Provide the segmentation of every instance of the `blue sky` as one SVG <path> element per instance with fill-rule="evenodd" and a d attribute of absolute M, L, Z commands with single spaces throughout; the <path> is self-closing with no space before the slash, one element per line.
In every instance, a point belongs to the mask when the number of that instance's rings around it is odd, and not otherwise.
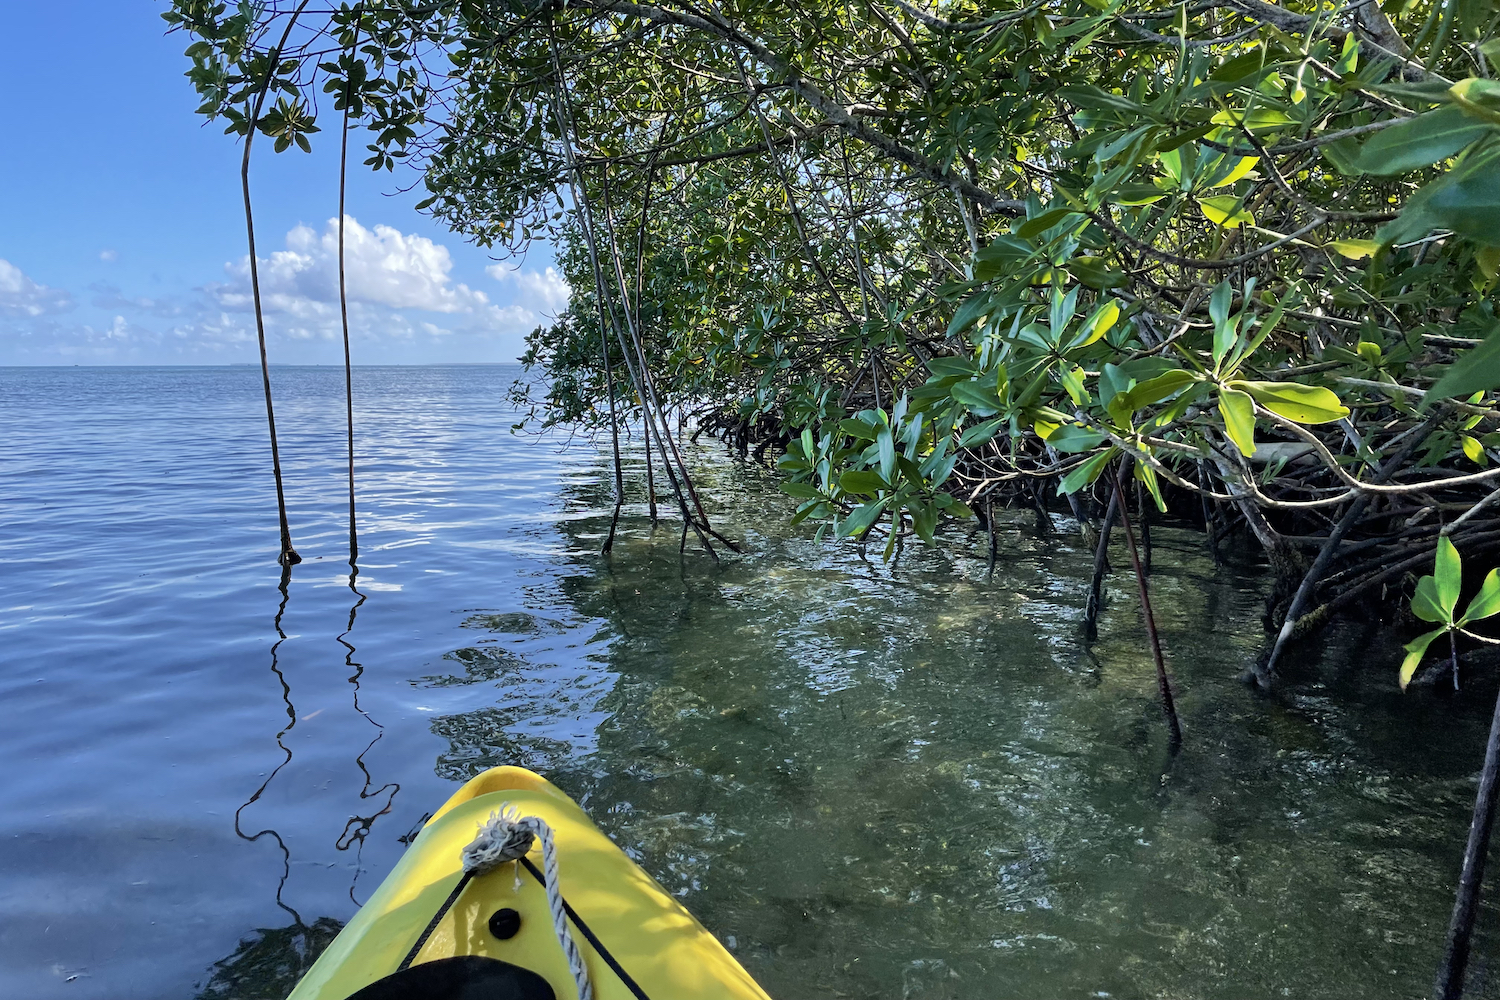
<path fill-rule="evenodd" d="M 164 34 L 161 0 L 52 0 L 0 5 L 0 129 L 8 154 L 0 159 L 0 364 L 225 364 L 258 358 L 249 303 L 237 140 L 193 113 L 198 101 L 184 77 L 186 36 Z M 421 194 L 396 192 L 412 175 L 372 174 L 353 155 L 364 143 L 351 137 L 348 256 L 355 363 L 495 362 L 517 358 L 525 333 L 565 306 L 566 291 L 544 246 L 534 247 L 524 261 L 497 262 L 412 209 Z M 309 155 L 258 144 L 251 175 L 273 363 L 341 363 L 332 228 L 337 212 L 337 146 L 329 126 Z"/>

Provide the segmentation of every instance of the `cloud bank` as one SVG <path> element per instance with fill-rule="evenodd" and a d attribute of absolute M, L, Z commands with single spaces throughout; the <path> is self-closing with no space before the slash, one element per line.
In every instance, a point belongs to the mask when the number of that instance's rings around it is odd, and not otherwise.
<path fill-rule="evenodd" d="M 538 271 L 494 265 L 484 270 L 496 283 L 497 299 L 454 278 L 454 259 L 447 248 L 424 236 L 404 233 L 388 225 L 365 226 L 345 216 L 345 271 L 350 329 L 357 360 L 506 360 L 519 355 L 523 336 L 538 325 L 545 325 L 566 306 L 570 289 L 553 267 Z M 109 285 L 93 285 L 87 305 L 99 315 L 66 321 L 62 317 L 78 308 L 71 293 L 35 282 L 12 263 L 0 259 L 0 363 L 207 363 L 252 360 L 255 333 L 249 256 L 224 264 L 221 279 L 165 295 L 142 296 Z M 337 219 L 330 219 L 320 231 L 301 224 L 287 232 L 283 248 L 257 259 L 263 311 L 272 357 L 289 361 L 325 360 L 329 344 L 343 340 L 339 302 Z"/>
<path fill-rule="evenodd" d="M 73 308 L 72 298 L 66 291 L 50 288 L 34 281 L 7 260 L 0 259 L 0 316 L 11 316 L 33 318 L 55 315 L 69 311 Z"/>

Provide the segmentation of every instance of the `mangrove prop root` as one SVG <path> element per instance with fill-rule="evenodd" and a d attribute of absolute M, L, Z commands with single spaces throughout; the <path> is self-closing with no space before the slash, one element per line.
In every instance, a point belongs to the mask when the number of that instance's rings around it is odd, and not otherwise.
<path fill-rule="evenodd" d="M 352 360 L 349 328 L 346 271 L 346 246 L 345 233 L 348 141 L 353 93 L 351 77 L 345 90 L 340 148 L 338 204 L 338 261 L 339 299 L 345 369 L 349 528 L 349 562 L 354 566 L 358 557 L 358 543 L 357 539 L 352 394 Z M 358 21 L 349 49 L 352 55 L 358 41 Z"/>
<path fill-rule="evenodd" d="M 1182 732 L 1151 605 L 1148 586 L 1139 555 L 1117 468 L 1111 466 L 1115 497 L 1133 568 L 1137 581 L 1144 622 L 1155 665 L 1159 690 L 1170 733 L 1170 745 L 1174 753 L 1182 746 Z"/>
<path fill-rule="evenodd" d="M 248 246 L 253 305 L 255 318 L 279 516 L 280 548 L 277 561 L 284 569 L 303 561 L 293 546 L 289 526 L 274 414 L 258 267 L 249 173 L 253 140 L 264 103 L 279 57 L 299 17 L 310 0 L 304 0 L 292 14 L 280 41 L 269 60 L 266 78 L 258 89 L 253 107 L 247 115 L 244 147 L 241 168 L 241 177 Z"/>
<path fill-rule="evenodd" d="M 1486 747 L 1486 752 L 1463 861 L 1463 865 L 1449 927 L 1443 957 L 1436 979 L 1433 994 L 1436 1000 L 1461 1000 L 1466 969 L 1494 818 L 1496 781 L 1500 771 L 1500 696 L 1497 697 Z"/>
<path fill-rule="evenodd" d="M 1102 602 L 1102 584 L 1104 576 L 1109 569 L 1108 548 L 1113 526 L 1119 512 L 1118 496 L 1112 493 L 1103 519 L 1100 526 L 1095 552 L 1089 595 L 1086 606 L 1085 623 L 1085 633 L 1087 641 L 1092 642 L 1097 639 L 1097 624 Z"/>

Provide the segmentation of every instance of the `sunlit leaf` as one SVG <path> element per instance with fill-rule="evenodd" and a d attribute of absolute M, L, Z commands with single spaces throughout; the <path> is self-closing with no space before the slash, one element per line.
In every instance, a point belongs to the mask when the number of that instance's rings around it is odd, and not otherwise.
<path fill-rule="evenodd" d="M 1297 423 L 1314 424 L 1329 422 L 1348 416 L 1349 411 L 1330 389 L 1288 382 L 1252 381 L 1234 381 L 1229 383 L 1230 388 L 1246 392 L 1268 410 Z"/>
<path fill-rule="evenodd" d="M 1090 450 L 1103 442 L 1107 437 L 1103 434 L 1075 424 L 1063 424 L 1053 429 L 1046 435 L 1045 440 L 1059 451 L 1070 453 L 1080 453 Z"/>
<path fill-rule="evenodd" d="M 1241 225 L 1255 226 L 1254 214 L 1241 205 L 1241 199 L 1234 196 L 1226 195 L 1199 198 L 1197 202 L 1204 216 L 1217 225 L 1226 228 L 1236 228 Z"/>
<path fill-rule="evenodd" d="M 1434 576 L 1429 575 L 1419 578 L 1411 602 L 1411 608 L 1414 615 L 1422 620 L 1432 622 L 1448 622 L 1452 619 L 1441 607 Z"/>
<path fill-rule="evenodd" d="M 1332 241 L 1325 245 L 1342 256 L 1352 260 L 1366 259 L 1379 250 L 1380 245 L 1376 240 L 1360 239 L 1345 239 Z"/>
<path fill-rule="evenodd" d="M 1402 691 L 1406 688 L 1416 671 L 1422 659 L 1432 642 L 1446 633 L 1447 628 L 1441 628 L 1421 635 L 1404 647 L 1407 653 L 1400 668 L 1399 681 Z"/>
<path fill-rule="evenodd" d="M 1218 404 L 1220 413 L 1225 425 L 1226 433 L 1239 451 L 1246 457 L 1252 456 L 1256 448 L 1254 439 L 1255 419 L 1253 402 L 1250 396 L 1242 391 L 1227 388 L 1220 390 Z"/>
<path fill-rule="evenodd" d="M 1470 603 L 1459 623 L 1461 625 L 1493 616 L 1500 612 L 1500 570 L 1492 569 L 1486 576 L 1479 592 Z"/>
<path fill-rule="evenodd" d="M 1450 539 L 1444 536 L 1439 538 L 1436 550 L 1435 561 L 1436 598 L 1439 606 L 1448 620 L 1452 619 L 1459 595 L 1462 582 L 1462 564 L 1460 555 Z"/>
<path fill-rule="evenodd" d="M 1104 471 L 1110 459 L 1114 456 L 1116 449 L 1110 448 L 1093 456 L 1063 477 L 1058 487 L 1058 494 L 1071 494 L 1093 483 Z"/>

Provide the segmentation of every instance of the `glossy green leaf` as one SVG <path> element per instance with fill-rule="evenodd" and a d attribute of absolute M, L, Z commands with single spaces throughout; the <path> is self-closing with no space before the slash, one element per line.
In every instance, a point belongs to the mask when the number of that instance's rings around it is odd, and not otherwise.
<path fill-rule="evenodd" d="M 1393 175 L 1428 166 L 1456 154 L 1489 131 L 1490 126 L 1472 117 L 1456 106 L 1448 106 L 1418 115 L 1402 123 L 1374 133 L 1362 146 L 1354 163 L 1359 170 L 1380 175 Z"/>
<path fill-rule="evenodd" d="M 918 536 L 924 541 L 931 544 L 935 541 L 934 535 L 940 511 L 936 507 L 925 504 L 913 504 L 908 507 L 912 520 L 913 527 Z"/>
<path fill-rule="evenodd" d="M 1023 239 L 1031 239 L 1041 234 L 1070 217 L 1081 217 L 1071 208 L 1056 208 L 1043 213 L 1038 216 L 1027 221 L 1015 230 L 1015 234 Z"/>
<path fill-rule="evenodd" d="M 1108 463 L 1115 455 L 1116 449 L 1110 448 L 1091 457 L 1063 477 L 1058 487 L 1058 494 L 1071 494 L 1093 483 L 1103 473 Z"/>
<path fill-rule="evenodd" d="M 1427 184 L 1408 199 L 1399 217 L 1376 233 L 1376 239 L 1383 244 L 1398 244 L 1419 239 L 1436 229 L 1447 229 L 1486 245 L 1493 241 L 1500 230 L 1500 138 L 1493 137 L 1476 144 L 1465 153 L 1459 163 L 1438 179 Z"/>
<path fill-rule="evenodd" d="M 896 455 L 894 435 L 889 427 L 882 427 L 877 435 L 876 443 L 881 477 L 887 482 L 893 482 L 896 469 Z"/>
<path fill-rule="evenodd" d="M 1441 606 L 1434 575 L 1420 577 L 1415 588 L 1411 602 L 1411 608 L 1414 615 L 1422 620 L 1432 622 L 1451 622 L 1451 617 Z"/>
<path fill-rule="evenodd" d="M 1464 351 L 1427 392 L 1422 407 L 1443 399 L 1466 396 L 1476 391 L 1487 390 L 1500 385 L 1500 325 L 1496 325 L 1481 343 Z"/>
<path fill-rule="evenodd" d="M 1162 493 L 1158 477 L 1154 468 L 1142 460 L 1135 464 L 1134 474 L 1136 479 L 1144 484 L 1151 495 L 1159 511 L 1163 513 L 1167 512 L 1167 505 Z"/>
<path fill-rule="evenodd" d="M 1323 387 L 1308 386 L 1291 382 L 1249 381 L 1232 381 L 1228 386 L 1247 393 L 1268 410 L 1297 423 L 1316 424 L 1338 420 L 1348 415 L 1349 411 L 1332 391 Z"/>
<path fill-rule="evenodd" d="M 982 416 L 992 414 L 1001 409 L 1003 404 L 995 388 L 991 384 L 973 380 L 955 383 L 949 390 L 951 397 Z"/>
<path fill-rule="evenodd" d="M 990 311 L 990 293 L 986 290 L 981 290 L 965 301 L 954 314 L 946 330 L 946 336 L 952 337 L 964 332 Z"/>
<path fill-rule="evenodd" d="M 851 470 L 842 474 L 839 478 L 839 484 L 844 491 L 855 494 L 874 494 L 891 488 L 888 482 L 879 475 L 871 471 L 863 470 Z"/>
<path fill-rule="evenodd" d="M 1416 671 L 1422 659 L 1432 642 L 1447 632 L 1447 628 L 1442 628 L 1423 634 L 1404 646 L 1406 654 L 1399 672 L 1399 681 L 1401 688 L 1405 690 Z"/>
<path fill-rule="evenodd" d="M 1451 620 L 1459 597 L 1462 580 L 1462 564 L 1460 555 L 1450 539 L 1446 537 L 1440 537 L 1436 548 L 1435 563 L 1436 600 L 1446 619 Z"/>
<path fill-rule="evenodd" d="M 994 438 L 1003 423 L 1003 419 L 995 418 L 968 428 L 961 434 L 958 445 L 964 448 L 977 447 Z"/>
<path fill-rule="evenodd" d="M 845 537 L 857 536 L 867 530 L 884 512 L 889 503 L 889 498 L 884 498 L 879 500 L 863 504 L 856 508 L 846 517 L 838 522 L 838 535 Z"/>
<path fill-rule="evenodd" d="M 1121 396 L 1128 397 L 1128 405 L 1133 410 L 1157 403 L 1174 395 L 1183 389 L 1200 381 L 1202 377 L 1187 371 L 1178 369 L 1169 371 L 1140 383 Z"/>
<path fill-rule="evenodd" d="M 1500 612 L 1500 570 L 1492 569 L 1486 576 L 1479 592 L 1470 603 L 1459 623 L 1461 625 L 1491 617 Z"/>
<path fill-rule="evenodd" d="M 1255 226 L 1255 220 L 1252 212 L 1242 206 L 1241 199 L 1231 195 L 1198 198 L 1198 204 L 1204 216 L 1217 225 L 1226 228 L 1235 228 L 1242 225 Z"/>
<path fill-rule="evenodd" d="M 1253 401 L 1249 395 L 1239 390 L 1225 388 L 1220 391 L 1218 402 L 1219 411 L 1224 422 L 1227 435 L 1241 453 L 1246 457 L 1252 456 L 1256 449 L 1254 437 L 1255 421 Z"/>
<path fill-rule="evenodd" d="M 1104 434 L 1075 424 L 1062 424 L 1046 436 L 1046 441 L 1059 451 L 1069 453 L 1079 453 L 1091 450 L 1107 439 Z"/>
<path fill-rule="evenodd" d="M 1084 285 L 1097 290 L 1107 290 L 1129 284 L 1129 278 L 1124 272 L 1110 268 L 1104 264 L 1102 258 L 1092 257 L 1076 257 L 1066 265 L 1066 270 Z"/>

